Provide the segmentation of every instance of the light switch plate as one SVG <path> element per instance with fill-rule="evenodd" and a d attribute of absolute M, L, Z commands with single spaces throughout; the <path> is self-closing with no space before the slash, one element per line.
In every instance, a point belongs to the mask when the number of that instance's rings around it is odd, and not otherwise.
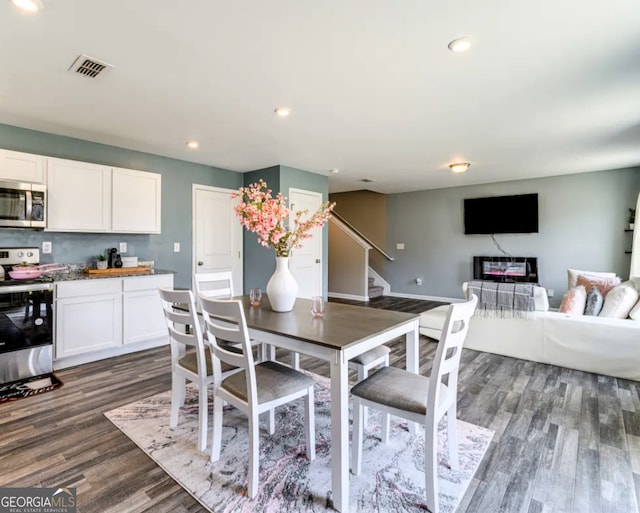
<path fill-rule="evenodd" d="M 405 248 L 405 244 L 403 243 L 397 243 L 396 246 L 396 250 L 404 250 Z"/>
<path fill-rule="evenodd" d="M 127 242 L 120 242 L 119 245 L 119 249 L 120 253 L 126 253 L 127 251 Z"/>
<path fill-rule="evenodd" d="M 174 252 L 180 252 L 180 243 L 178 242 L 174 242 Z"/>
<path fill-rule="evenodd" d="M 48 241 L 43 241 L 42 244 L 42 253 L 45 254 L 51 254 L 52 252 L 52 242 Z"/>

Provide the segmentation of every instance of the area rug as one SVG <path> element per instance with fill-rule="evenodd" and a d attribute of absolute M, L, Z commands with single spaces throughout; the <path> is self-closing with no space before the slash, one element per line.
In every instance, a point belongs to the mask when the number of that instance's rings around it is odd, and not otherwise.
<path fill-rule="evenodd" d="M 0 385 L 0 403 L 4 403 L 40 394 L 54 390 L 62 386 L 63 382 L 58 379 L 53 373 L 11 382 Z"/>
<path fill-rule="evenodd" d="M 260 436 L 260 471 L 258 496 L 252 500 L 246 496 L 248 457 L 247 418 L 233 407 L 225 407 L 223 419 L 223 434 L 221 458 L 217 463 L 209 463 L 208 453 L 197 452 L 197 398 L 195 389 L 188 387 L 187 400 L 180 413 L 179 426 L 173 430 L 169 428 L 170 392 L 162 393 L 105 413 L 106 417 L 159 465 L 176 481 L 208 510 L 216 513 L 247 512 L 335 512 L 331 507 L 330 440 L 330 396 L 328 379 L 312 374 L 317 383 L 315 394 L 316 436 L 316 460 L 310 463 L 305 456 L 303 400 L 276 409 L 276 432 L 272 436 L 262 429 Z M 393 418 L 389 445 L 380 443 L 381 425 L 377 412 L 370 412 L 368 425 L 365 431 L 362 472 L 359 476 L 350 476 L 350 511 L 355 512 L 427 512 L 424 494 L 424 434 L 410 435 L 406 423 Z M 486 451 L 493 434 L 490 430 L 458 420 L 457 430 L 459 441 L 460 468 L 456 472 L 448 468 L 445 424 L 441 423 L 439 438 L 439 500 L 441 513 L 454 512 Z"/>

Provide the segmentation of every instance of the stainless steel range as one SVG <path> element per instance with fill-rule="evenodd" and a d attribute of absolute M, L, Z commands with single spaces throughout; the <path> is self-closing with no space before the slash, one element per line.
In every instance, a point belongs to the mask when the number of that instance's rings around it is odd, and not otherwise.
<path fill-rule="evenodd" d="M 0 264 L 4 271 L 4 280 L 0 280 L 0 384 L 49 373 L 52 369 L 53 323 L 53 282 L 51 278 L 25 279 L 11 279 L 9 273 L 14 265 L 38 264 L 40 256 L 38 248 L 0 248 Z"/>

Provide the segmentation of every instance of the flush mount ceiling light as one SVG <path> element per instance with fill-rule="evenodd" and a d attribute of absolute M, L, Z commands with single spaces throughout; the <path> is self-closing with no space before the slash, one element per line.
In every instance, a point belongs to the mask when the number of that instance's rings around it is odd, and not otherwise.
<path fill-rule="evenodd" d="M 274 109 L 274 113 L 279 117 L 283 118 L 288 117 L 291 113 L 291 109 L 287 107 L 277 107 Z"/>
<path fill-rule="evenodd" d="M 44 7 L 40 0 L 10 0 L 11 3 L 18 8 L 24 11 L 33 13 L 38 11 Z"/>
<path fill-rule="evenodd" d="M 458 53 L 466 51 L 472 46 L 472 42 L 470 38 L 465 36 L 452 41 L 448 44 L 448 48 L 453 52 Z"/>
<path fill-rule="evenodd" d="M 199 146 L 199 142 L 197 141 L 189 141 L 185 144 L 191 149 L 197 149 Z"/>
<path fill-rule="evenodd" d="M 449 165 L 449 167 L 453 173 L 460 174 L 465 172 L 469 168 L 471 164 L 467 162 L 462 162 L 458 163 L 453 163 Z"/>
<path fill-rule="evenodd" d="M 337 174 L 339 171 L 339 169 L 335 168 L 334 169 L 330 169 L 330 172 L 333 174 Z"/>

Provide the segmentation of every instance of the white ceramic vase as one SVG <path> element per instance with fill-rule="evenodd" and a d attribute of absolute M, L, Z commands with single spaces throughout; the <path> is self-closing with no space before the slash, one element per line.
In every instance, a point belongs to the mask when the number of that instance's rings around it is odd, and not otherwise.
<path fill-rule="evenodd" d="M 298 288 L 296 281 L 289 269 L 289 257 L 276 257 L 276 270 L 267 283 L 266 290 L 272 309 L 277 312 L 287 312 L 292 310 L 297 296 Z"/>

